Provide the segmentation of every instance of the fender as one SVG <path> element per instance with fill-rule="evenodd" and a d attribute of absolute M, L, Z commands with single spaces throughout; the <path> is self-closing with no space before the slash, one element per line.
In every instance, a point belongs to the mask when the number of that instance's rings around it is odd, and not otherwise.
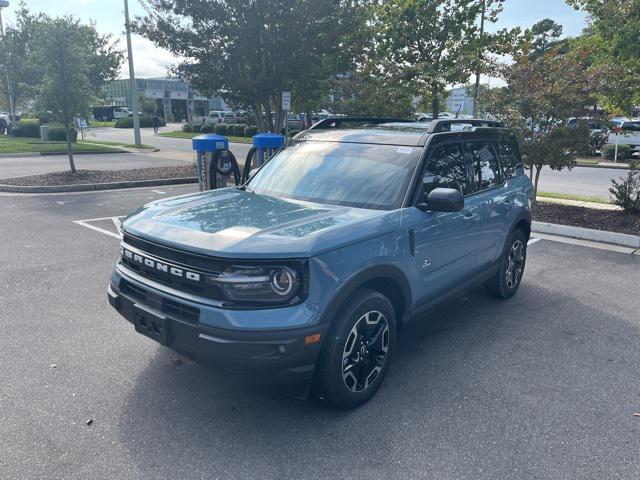
<path fill-rule="evenodd" d="M 403 313 L 402 318 L 397 318 L 399 328 L 408 317 L 408 313 L 411 309 L 412 305 L 412 299 L 411 288 L 407 278 L 400 268 L 392 265 L 376 265 L 356 273 L 349 278 L 337 291 L 324 311 L 321 317 L 319 324 L 330 324 L 346 300 L 358 289 L 371 280 L 382 278 L 386 278 L 395 282 L 400 288 L 402 296 L 403 306 Z"/>

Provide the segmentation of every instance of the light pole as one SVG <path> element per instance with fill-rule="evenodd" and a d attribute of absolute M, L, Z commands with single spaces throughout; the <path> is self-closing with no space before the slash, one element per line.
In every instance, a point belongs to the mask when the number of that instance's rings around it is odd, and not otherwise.
<path fill-rule="evenodd" d="M 9 67 L 6 63 L 5 66 L 6 82 L 7 88 L 7 92 L 9 100 L 11 119 L 12 124 L 15 123 L 15 110 L 13 102 L 13 98 L 9 74 Z M 0 0 L 0 35 L 2 39 L 2 48 L 6 55 L 7 54 L 3 23 L 2 20 L 2 9 L 9 6 L 8 0 Z"/>
<path fill-rule="evenodd" d="M 127 42 L 130 79 L 131 102 L 133 111 L 134 141 L 136 145 L 141 145 L 140 125 L 138 111 L 138 94 L 135 76 L 132 52 L 131 35 L 128 5 L 128 0 L 124 0 L 125 16 L 125 23 Z"/>
<path fill-rule="evenodd" d="M 477 119 L 478 111 L 478 101 L 480 93 L 481 67 L 482 50 L 479 50 L 475 85 L 473 105 L 473 117 Z M 486 9 L 486 0 L 483 0 L 483 4 L 481 17 L 480 32 L 480 48 L 483 49 L 484 32 Z"/>

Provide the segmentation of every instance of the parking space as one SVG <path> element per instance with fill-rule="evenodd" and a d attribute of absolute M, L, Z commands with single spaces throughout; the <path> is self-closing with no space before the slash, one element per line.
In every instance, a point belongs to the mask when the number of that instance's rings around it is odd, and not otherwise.
<path fill-rule="evenodd" d="M 531 243 L 526 274 L 519 294 L 504 303 L 486 296 L 479 288 L 409 326 L 400 336 L 399 349 L 383 386 L 370 403 L 355 411 L 335 412 L 319 401 L 298 401 L 277 390 L 258 386 L 187 361 L 139 334 L 107 304 L 106 286 L 118 252 L 118 218 L 150 200 L 194 191 L 194 185 L 125 191 L 51 195 L 0 195 L 0 439 L 0 478 L 131 479 L 222 478 L 513 479 L 640 478 L 640 401 L 640 257 L 540 239 Z"/>

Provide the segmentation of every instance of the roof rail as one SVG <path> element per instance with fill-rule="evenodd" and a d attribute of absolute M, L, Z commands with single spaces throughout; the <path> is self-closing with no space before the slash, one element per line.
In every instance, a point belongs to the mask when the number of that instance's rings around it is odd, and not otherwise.
<path fill-rule="evenodd" d="M 430 122 L 429 125 L 428 133 L 434 134 L 432 133 L 451 132 L 451 125 L 456 124 L 470 125 L 473 127 L 498 128 L 503 128 L 504 126 L 502 122 L 483 119 L 438 119 Z"/>
<path fill-rule="evenodd" d="M 370 117 L 329 117 L 318 122 L 309 128 L 313 130 L 320 129 L 339 128 L 341 124 L 347 122 L 351 123 L 372 124 L 380 124 L 398 122 L 402 122 L 417 123 L 412 119 Z"/>

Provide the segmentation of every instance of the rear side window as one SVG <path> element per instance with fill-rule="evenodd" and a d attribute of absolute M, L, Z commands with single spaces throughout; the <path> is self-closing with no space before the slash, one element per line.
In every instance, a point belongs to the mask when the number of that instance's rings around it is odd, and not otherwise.
<path fill-rule="evenodd" d="M 521 161 L 519 155 L 517 146 L 514 140 L 504 137 L 502 137 L 497 141 L 495 145 L 499 160 L 502 167 L 504 178 L 507 179 L 514 177 L 520 174 L 517 167 L 521 166 Z"/>
<path fill-rule="evenodd" d="M 470 177 L 462 143 L 450 143 L 442 145 L 436 146 L 433 152 L 429 157 L 423 178 L 425 189 L 424 194 L 427 195 L 435 188 L 453 188 L 458 190 L 465 194 L 473 193 L 473 184 Z"/>
<path fill-rule="evenodd" d="M 486 190 L 497 186 L 502 183 L 499 163 L 491 142 L 473 142 L 468 144 L 471 157 L 472 165 L 473 179 L 476 192 Z"/>

